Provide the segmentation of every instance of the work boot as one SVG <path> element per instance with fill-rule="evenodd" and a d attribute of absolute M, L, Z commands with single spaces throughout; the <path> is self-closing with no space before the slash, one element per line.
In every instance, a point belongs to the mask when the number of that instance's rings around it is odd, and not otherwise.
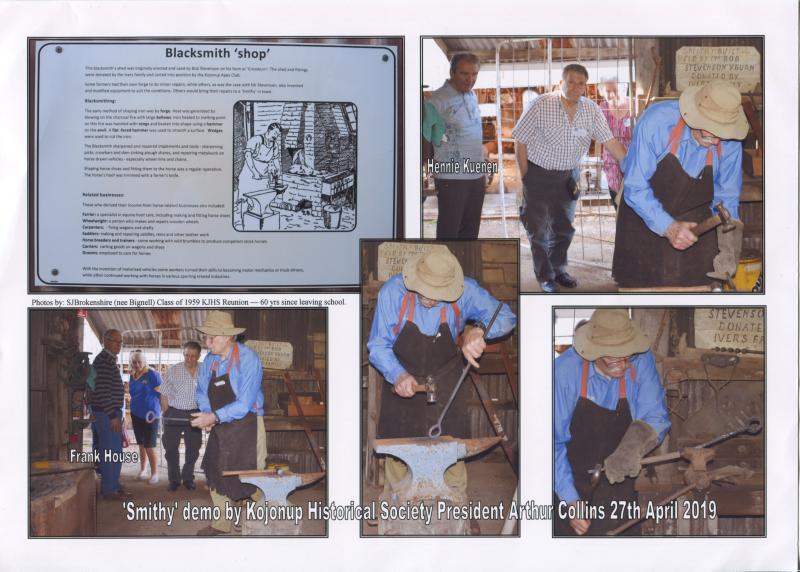
<path fill-rule="evenodd" d="M 180 484 L 180 483 L 172 481 L 171 480 L 167 488 L 168 492 L 174 492 L 179 488 Z"/>
<path fill-rule="evenodd" d="M 557 293 L 558 290 L 554 281 L 551 280 L 541 281 L 539 285 L 543 293 Z"/>
<path fill-rule="evenodd" d="M 563 272 L 555 276 L 555 282 L 562 286 L 572 289 L 578 287 L 578 281 L 567 272 Z"/>

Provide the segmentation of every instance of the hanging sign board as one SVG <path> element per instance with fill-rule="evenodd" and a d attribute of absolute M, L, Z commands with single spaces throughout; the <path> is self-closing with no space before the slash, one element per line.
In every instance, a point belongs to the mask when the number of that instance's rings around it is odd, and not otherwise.
<path fill-rule="evenodd" d="M 397 48 L 384 46 L 220 41 L 124 41 L 31 39 L 33 115 L 31 120 L 32 160 L 33 286 L 74 286 L 214 288 L 353 286 L 358 285 L 358 240 L 396 235 Z"/>
<path fill-rule="evenodd" d="M 694 313 L 695 347 L 705 349 L 722 349 L 764 351 L 764 308 L 697 308 Z"/>
<path fill-rule="evenodd" d="M 385 242 L 378 245 L 378 280 L 384 282 L 393 276 L 402 272 L 403 267 L 408 259 L 418 254 L 436 249 L 443 249 L 447 252 L 447 247 L 443 245 L 427 244 L 418 242 L 414 243 Z"/>
<path fill-rule="evenodd" d="M 761 80 L 760 54 L 755 47 L 741 46 L 685 46 L 676 51 L 676 87 L 680 92 L 689 87 L 701 86 L 713 80 L 725 80 L 737 87 L 741 93 L 753 92 Z"/>
<path fill-rule="evenodd" d="M 264 369 L 270 369 L 283 370 L 291 368 L 293 359 L 293 347 L 289 342 L 284 342 L 253 340 L 248 340 L 244 344 L 259 354 Z"/>

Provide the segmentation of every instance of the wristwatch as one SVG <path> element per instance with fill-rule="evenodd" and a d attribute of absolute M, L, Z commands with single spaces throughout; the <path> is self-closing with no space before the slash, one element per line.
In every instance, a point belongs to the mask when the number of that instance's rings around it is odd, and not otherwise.
<path fill-rule="evenodd" d="M 220 424 L 221 422 L 219 417 L 216 411 L 212 411 L 213 415 L 214 415 L 215 421 L 216 424 Z"/>

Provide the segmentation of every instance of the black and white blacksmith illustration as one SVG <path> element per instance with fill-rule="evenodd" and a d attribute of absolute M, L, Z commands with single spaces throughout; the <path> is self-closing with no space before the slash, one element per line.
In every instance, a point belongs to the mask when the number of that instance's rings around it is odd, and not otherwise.
<path fill-rule="evenodd" d="M 353 103 L 328 102 L 238 101 L 234 108 L 233 151 L 233 226 L 238 231 L 351 231 L 356 226 L 357 109 Z"/>

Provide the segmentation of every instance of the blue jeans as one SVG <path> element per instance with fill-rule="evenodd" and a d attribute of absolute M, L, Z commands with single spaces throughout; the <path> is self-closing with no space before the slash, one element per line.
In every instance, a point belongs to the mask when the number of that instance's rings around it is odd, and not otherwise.
<path fill-rule="evenodd" d="M 520 218 L 527 232 L 532 250 L 535 274 L 538 282 L 550 281 L 560 274 L 566 272 L 567 264 L 567 253 L 575 231 L 572 225 L 576 206 L 576 201 L 571 192 L 574 182 L 570 171 L 549 171 L 529 162 L 527 172 L 523 179 L 523 202 L 520 208 Z"/>
<path fill-rule="evenodd" d="M 110 419 L 106 413 L 94 410 L 95 422 L 99 443 L 101 482 L 101 494 L 112 494 L 116 492 L 120 489 L 119 479 L 121 470 L 121 461 L 113 462 L 104 460 L 106 450 L 120 456 L 122 451 L 122 433 L 112 431 L 110 425 Z"/>

